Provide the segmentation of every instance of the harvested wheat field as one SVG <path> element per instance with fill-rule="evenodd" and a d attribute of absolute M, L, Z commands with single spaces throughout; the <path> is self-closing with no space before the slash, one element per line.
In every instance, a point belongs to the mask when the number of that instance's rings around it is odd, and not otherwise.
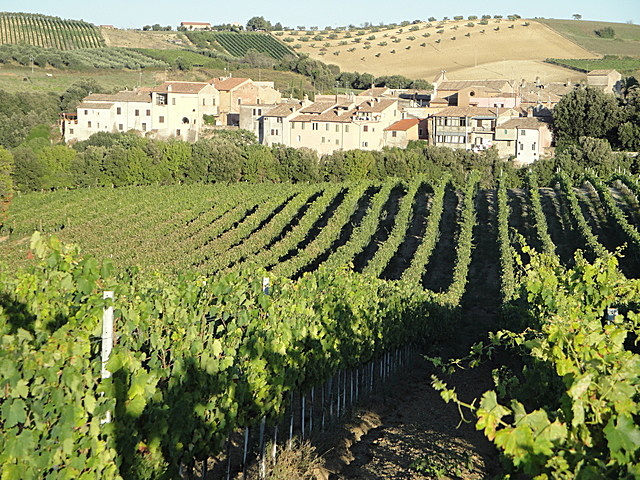
<path fill-rule="evenodd" d="M 167 31 L 146 31 L 100 27 L 100 31 L 108 47 L 142 48 L 157 49 L 173 49 L 192 45 L 181 32 Z"/>
<path fill-rule="evenodd" d="M 598 58 L 598 56 L 563 37 L 545 25 L 531 20 L 507 20 L 489 19 L 487 26 L 464 20 L 416 24 L 409 27 L 399 28 L 360 35 L 341 31 L 336 38 L 329 40 L 326 34 L 322 40 L 307 41 L 297 45 L 297 51 L 326 62 L 336 64 L 344 71 L 368 72 L 377 76 L 398 74 L 413 78 L 423 78 L 430 81 L 442 70 L 446 70 L 449 78 L 500 78 L 533 80 L 537 77 L 547 81 L 560 81 L 584 78 L 580 73 L 541 62 L 547 58 Z M 298 36 L 293 42 L 297 42 L 302 37 Z"/>

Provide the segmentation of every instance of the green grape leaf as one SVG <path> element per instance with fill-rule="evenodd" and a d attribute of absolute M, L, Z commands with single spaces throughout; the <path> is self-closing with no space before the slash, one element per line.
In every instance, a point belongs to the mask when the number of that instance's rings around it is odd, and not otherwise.
<path fill-rule="evenodd" d="M 629 462 L 634 452 L 640 448 L 640 430 L 630 415 L 621 415 L 616 418 L 612 417 L 604 428 L 604 431 L 612 457 L 620 463 L 625 463 Z"/>

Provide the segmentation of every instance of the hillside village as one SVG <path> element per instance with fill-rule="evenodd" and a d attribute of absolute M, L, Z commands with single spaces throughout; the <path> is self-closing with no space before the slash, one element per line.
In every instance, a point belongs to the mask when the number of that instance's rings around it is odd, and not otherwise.
<path fill-rule="evenodd" d="M 301 101 L 284 97 L 271 82 L 260 82 L 247 78 L 214 78 L 207 82 L 166 81 L 161 85 L 110 94 L 90 94 L 79 104 L 75 113 L 65 114 L 61 122 L 62 132 L 67 143 L 85 140 L 95 133 L 135 131 L 154 138 L 173 138 L 193 142 L 215 130 L 241 128 L 253 132 L 260 143 L 312 149 L 320 155 L 332 153 L 337 150 L 381 150 L 386 147 L 406 147 L 411 140 L 423 140 L 431 145 L 478 151 L 495 146 L 501 158 L 511 158 L 522 164 L 529 164 L 545 155 L 553 142 L 550 123 L 553 108 L 563 96 L 579 85 L 568 81 L 564 83 L 518 82 L 506 80 L 449 80 L 443 71 L 433 82 L 433 92 L 382 87 L 374 87 L 357 94 L 316 95 L 313 102 L 306 97 Z M 614 70 L 594 70 L 587 75 L 587 84 L 615 94 L 620 88 L 621 74 Z"/>

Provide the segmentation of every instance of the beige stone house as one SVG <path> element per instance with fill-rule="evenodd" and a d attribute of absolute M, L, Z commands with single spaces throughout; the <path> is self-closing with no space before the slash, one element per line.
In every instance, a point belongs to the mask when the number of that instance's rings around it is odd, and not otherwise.
<path fill-rule="evenodd" d="M 540 117 L 521 117 L 508 120 L 496 127 L 495 138 L 494 144 L 498 150 L 501 157 L 506 158 L 511 157 L 517 162 L 523 165 L 528 165 L 541 158 L 552 144 L 552 133 L 548 121 Z"/>
<path fill-rule="evenodd" d="M 617 71 L 613 69 L 604 70 L 593 70 L 587 73 L 587 85 L 601 89 L 606 93 L 620 93 L 622 81 L 622 75 Z"/>
<path fill-rule="evenodd" d="M 273 82 L 255 82 L 248 78 L 220 77 L 222 78 L 215 78 L 209 81 L 220 93 L 220 102 L 219 106 L 220 118 L 219 123 L 223 125 L 239 125 L 240 106 L 248 104 L 252 105 L 267 104 L 274 105 L 280 103 L 281 99 L 281 93 L 273 87 Z"/>
<path fill-rule="evenodd" d="M 299 110 L 297 115 L 290 119 L 290 147 L 307 147 L 315 150 L 320 154 L 330 154 L 336 150 L 360 149 L 365 150 L 381 150 L 384 145 L 384 129 L 401 118 L 397 100 L 391 99 L 366 100 L 358 104 L 352 103 L 344 103 L 318 102 Z"/>
<path fill-rule="evenodd" d="M 430 119 L 429 131 L 430 144 L 437 146 L 443 146 L 457 149 L 480 150 L 493 146 L 496 126 L 508 120 L 519 116 L 519 112 L 513 109 L 506 109 L 471 107 L 461 107 L 457 106 L 446 108 L 435 114 Z"/>
<path fill-rule="evenodd" d="M 405 148 L 411 140 L 427 140 L 427 119 L 407 118 L 396 122 L 384 129 L 384 145 L 388 147 L 394 147 Z"/>
<path fill-rule="evenodd" d="M 208 22 L 194 22 L 184 21 L 182 22 L 181 22 L 180 26 L 186 29 L 191 31 L 198 30 L 210 30 L 212 25 Z"/>
<path fill-rule="evenodd" d="M 93 134 L 99 132 L 123 132 L 134 130 L 144 134 L 160 138 L 174 137 L 190 141 L 196 141 L 204 123 L 203 115 L 218 115 L 219 93 L 211 84 L 203 82 L 166 82 L 161 85 L 149 88 L 142 88 L 136 91 L 124 91 L 113 94 L 89 94 L 78 106 L 75 117 L 66 116 L 62 125 L 65 141 L 70 142 L 88 139 Z"/>

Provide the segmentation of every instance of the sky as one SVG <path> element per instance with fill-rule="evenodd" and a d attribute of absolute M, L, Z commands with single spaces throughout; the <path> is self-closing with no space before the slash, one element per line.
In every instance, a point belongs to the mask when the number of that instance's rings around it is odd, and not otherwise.
<path fill-rule="evenodd" d="M 113 25 L 119 28 L 140 28 L 145 25 L 158 24 L 175 28 L 182 21 L 201 21 L 216 24 L 239 22 L 244 25 L 252 16 L 262 16 L 273 23 L 280 22 L 284 27 L 317 26 L 322 29 L 326 26 L 361 25 L 366 22 L 374 24 L 399 22 L 405 20 L 424 20 L 432 16 L 437 18 L 488 14 L 495 15 L 519 14 L 524 18 L 542 17 L 547 18 L 571 19 L 574 14 L 581 14 L 583 20 L 594 20 L 640 24 L 640 0 L 541 0 L 524 2 L 497 0 L 459 0 L 455 2 L 402 2 L 403 8 L 393 1 L 385 0 L 324 0 L 317 3 L 298 0 L 242 0 L 237 2 L 209 0 L 194 0 L 183 2 L 160 0 L 4 0 L 0 6 L 0 11 L 39 13 L 68 19 L 83 20 L 99 25 Z"/>

